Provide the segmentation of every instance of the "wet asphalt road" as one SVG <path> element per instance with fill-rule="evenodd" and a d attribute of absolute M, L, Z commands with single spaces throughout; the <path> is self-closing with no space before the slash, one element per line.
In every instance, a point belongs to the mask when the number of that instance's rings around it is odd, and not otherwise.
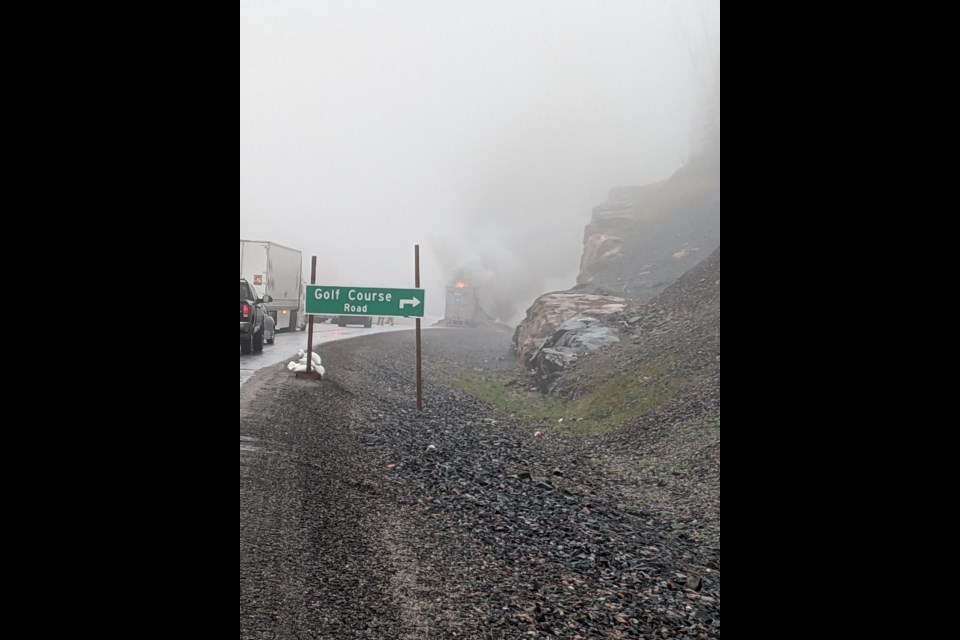
<path fill-rule="evenodd" d="M 240 388 L 257 372 L 266 367 L 293 360 L 299 350 L 307 350 L 307 331 L 298 332 L 277 334 L 276 341 L 274 345 L 265 345 L 262 353 L 245 356 L 240 354 Z M 403 326 L 399 325 L 382 327 L 374 326 L 368 329 L 360 327 L 349 327 L 341 328 L 336 325 L 324 324 L 314 326 L 314 346 L 326 342 L 392 331 L 405 330 L 412 330 L 413 326 Z"/>

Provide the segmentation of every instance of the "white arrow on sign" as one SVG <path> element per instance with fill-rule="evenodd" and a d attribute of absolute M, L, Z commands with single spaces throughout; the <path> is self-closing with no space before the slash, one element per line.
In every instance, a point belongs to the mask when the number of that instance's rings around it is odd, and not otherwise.
<path fill-rule="evenodd" d="M 421 303 L 420 299 L 414 298 L 412 299 L 402 299 L 398 302 L 400 302 L 400 309 L 402 310 L 408 305 L 414 307 L 412 308 L 417 308 Z"/>

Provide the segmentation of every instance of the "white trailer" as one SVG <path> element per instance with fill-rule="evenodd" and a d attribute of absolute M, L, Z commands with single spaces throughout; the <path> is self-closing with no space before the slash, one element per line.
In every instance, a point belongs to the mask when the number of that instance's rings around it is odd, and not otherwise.
<path fill-rule="evenodd" d="M 302 255 L 300 251 L 269 242 L 261 241 L 250 241 L 240 239 L 240 277 L 251 283 L 261 297 L 268 295 L 274 299 L 266 305 L 269 312 L 276 322 L 276 330 L 295 330 L 298 325 L 298 318 L 302 317 L 302 294 L 303 290 L 302 269 Z"/>

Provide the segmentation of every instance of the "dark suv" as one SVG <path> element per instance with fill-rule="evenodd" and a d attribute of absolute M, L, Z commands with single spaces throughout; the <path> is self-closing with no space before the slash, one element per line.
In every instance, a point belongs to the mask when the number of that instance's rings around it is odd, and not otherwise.
<path fill-rule="evenodd" d="M 263 351 L 264 339 L 266 310 L 264 304 L 272 301 L 271 297 L 258 298 L 256 291 L 245 279 L 240 278 L 240 345 L 241 353 L 246 354 Z"/>

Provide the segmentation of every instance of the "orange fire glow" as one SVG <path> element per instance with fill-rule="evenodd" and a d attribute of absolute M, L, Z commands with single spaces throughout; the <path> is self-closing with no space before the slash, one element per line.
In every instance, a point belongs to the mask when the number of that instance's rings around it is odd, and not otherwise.
<path fill-rule="evenodd" d="M 463 281 L 459 281 L 455 284 L 455 288 L 462 289 L 467 287 L 466 283 L 462 282 Z"/>

